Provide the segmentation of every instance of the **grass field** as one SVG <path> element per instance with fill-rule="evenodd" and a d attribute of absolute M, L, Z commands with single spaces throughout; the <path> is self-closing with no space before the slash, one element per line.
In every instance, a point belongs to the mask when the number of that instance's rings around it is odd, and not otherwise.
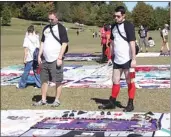
<path fill-rule="evenodd" d="M 40 99 L 40 89 L 34 89 L 34 87 L 29 87 L 23 90 L 19 90 L 14 87 L 16 86 L 5 86 L 1 88 L 1 109 L 71 109 L 94 110 L 98 110 L 96 102 L 93 98 L 100 99 L 108 99 L 111 93 L 111 89 L 80 89 L 64 88 L 61 98 L 61 106 L 57 108 L 52 108 L 49 106 L 37 107 L 33 107 L 32 104 L 35 99 Z M 41 22 L 35 22 L 29 21 L 13 18 L 11 26 L 3 27 L 1 29 L 1 68 L 6 66 L 18 64 L 22 64 L 23 58 L 23 50 L 22 45 L 26 30 L 28 26 L 32 23 L 36 24 L 36 28 L 40 33 L 43 26 L 37 24 Z M 135 111 L 143 111 L 164 112 L 168 112 L 170 109 L 170 89 L 137 89 L 135 101 Z M 79 36 L 76 35 L 76 30 L 70 29 L 72 27 L 74 27 L 74 24 L 65 23 L 65 26 L 69 28 L 68 33 L 69 39 L 70 40 L 69 45 L 69 52 L 92 53 L 101 51 L 100 42 L 99 38 L 93 39 L 92 36 L 92 29 L 98 30 L 98 28 L 94 26 L 86 26 L 84 32 L 81 32 Z M 159 65 L 170 64 L 170 57 L 158 57 L 154 58 L 137 58 L 137 64 L 139 65 L 144 64 L 142 65 L 154 64 Z M 158 31 L 150 31 L 150 36 L 152 36 L 155 41 L 156 45 L 155 47 L 149 49 L 149 51 L 159 52 L 161 43 L 160 35 Z M 127 89 L 121 89 L 120 96 L 119 94 L 118 100 L 125 106 L 127 102 Z M 99 64 L 95 62 L 65 62 L 65 64 L 82 64 L 86 65 Z M 53 88 L 49 88 L 47 95 L 48 95 L 48 100 L 53 101 L 53 97 L 55 93 Z M 121 111 L 118 107 L 116 110 Z"/>

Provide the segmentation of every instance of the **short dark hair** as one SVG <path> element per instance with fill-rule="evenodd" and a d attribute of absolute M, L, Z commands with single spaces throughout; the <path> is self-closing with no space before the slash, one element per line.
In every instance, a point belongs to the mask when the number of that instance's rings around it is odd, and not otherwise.
<path fill-rule="evenodd" d="M 27 32 L 29 33 L 33 33 L 34 31 L 34 27 L 35 26 L 31 25 L 27 28 Z"/>
<path fill-rule="evenodd" d="M 110 30 L 110 27 L 107 23 L 104 27 L 105 32 L 106 31 Z"/>
<path fill-rule="evenodd" d="M 152 37 L 149 37 L 148 40 L 153 40 Z"/>
<path fill-rule="evenodd" d="M 50 10 L 52 11 L 49 11 L 48 15 L 51 15 L 52 14 L 56 16 L 57 17 L 58 17 L 57 14 L 58 13 L 54 10 Z"/>
<path fill-rule="evenodd" d="M 124 6 L 118 6 L 115 10 L 115 12 L 121 12 L 121 14 L 125 14 L 126 12 L 126 10 Z"/>

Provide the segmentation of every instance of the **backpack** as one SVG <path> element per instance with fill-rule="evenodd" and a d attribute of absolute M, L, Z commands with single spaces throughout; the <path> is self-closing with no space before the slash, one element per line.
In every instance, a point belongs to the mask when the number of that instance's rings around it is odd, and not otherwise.
<path fill-rule="evenodd" d="M 38 61 L 39 49 L 40 48 L 36 48 L 34 52 L 33 53 L 33 61 L 39 62 Z"/>
<path fill-rule="evenodd" d="M 114 24 L 112 29 L 111 27 L 111 30 L 116 26 L 117 29 L 119 34 L 124 40 L 128 42 L 128 41 L 127 37 L 125 37 L 121 34 L 117 24 Z M 139 52 L 139 47 L 135 41 L 135 44 L 136 56 Z M 127 36 L 128 33 L 128 30 L 126 28 L 124 23 L 124 28 Z M 123 22 L 126 23 L 130 23 L 127 21 Z"/>

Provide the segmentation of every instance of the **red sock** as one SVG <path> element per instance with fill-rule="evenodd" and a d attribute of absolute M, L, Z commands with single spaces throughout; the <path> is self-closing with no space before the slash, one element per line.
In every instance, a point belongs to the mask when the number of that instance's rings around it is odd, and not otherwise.
<path fill-rule="evenodd" d="M 134 99 L 136 88 L 135 87 L 135 83 L 132 83 L 128 84 L 128 91 L 129 99 Z"/>
<path fill-rule="evenodd" d="M 112 89 L 112 96 L 113 98 L 117 98 L 118 95 L 120 90 L 120 84 L 113 84 Z"/>

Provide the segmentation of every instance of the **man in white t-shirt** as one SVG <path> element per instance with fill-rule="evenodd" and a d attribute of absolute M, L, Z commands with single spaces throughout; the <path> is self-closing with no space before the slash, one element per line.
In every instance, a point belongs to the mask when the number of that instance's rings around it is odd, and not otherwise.
<path fill-rule="evenodd" d="M 120 79 L 123 72 L 124 72 L 126 80 L 128 87 L 128 93 L 129 99 L 126 108 L 122 111 L 129 112 L 134 110 L 133 102 L 136 90 L 134 81 L 131 79 L 135 77 L 131 74 L 136 74 L 128 71 L 132 68 L 136 67 L 136 57 L 135 40 L 136 40 L 135 36 L 135 32 L 133 24 L 125 20 L 125 13 L 126 11 L 124 7 L 122 6 L 120 6 L 115 9 L 114 18 L 116 22 L 116 23 L 112 25 L 111 30 L 111 52 L 113 59 L 113 79 L 112 77 L 113 83 L 112 90 L 112 94 L 109 100 L 109 102 L 108 104 L 104 104 L 100 106 L 99 105 L 99 109 L 111 109 L 116 107 L 116 99 L 119 93 L 120 89 Z M 124 38 L 122 37 L 126 37 L 127 38 L 127 42 Z M 118 29 L 117 27 L 118 25 Z"/>
<path fill-rule="evenodd" d="M 41 70 L 40 75 L 42 85 L 41 86 L 42 99 L 38 102 L 37 102 L 32 105 L 38 106 L 47 104 L 46 99 L 46 94 L 48 87 L 48 82 L 50 81 L 54 83 L 56 83 L 56 94 L 55 99 L 52 105 L 52 107 L 58 107 L 60 104 L 59 98 L 60 98 L 62 90 L 63 72 L 63 57 L 68 44 L 68 38 L 67 34 L 66 29 L 63 25 L 58 22 L 58 20 L 57 15 L 55 11 L 51 11 L 50 13 L 49 11 L 48 17 L 50 24 L 44 27 L 42 34 L 40 50 L 39 49 L 39 54 L 38 61 L 41 66 Z M 43 54 L 44 60 L 41 59 L 42 54 Z"/>

